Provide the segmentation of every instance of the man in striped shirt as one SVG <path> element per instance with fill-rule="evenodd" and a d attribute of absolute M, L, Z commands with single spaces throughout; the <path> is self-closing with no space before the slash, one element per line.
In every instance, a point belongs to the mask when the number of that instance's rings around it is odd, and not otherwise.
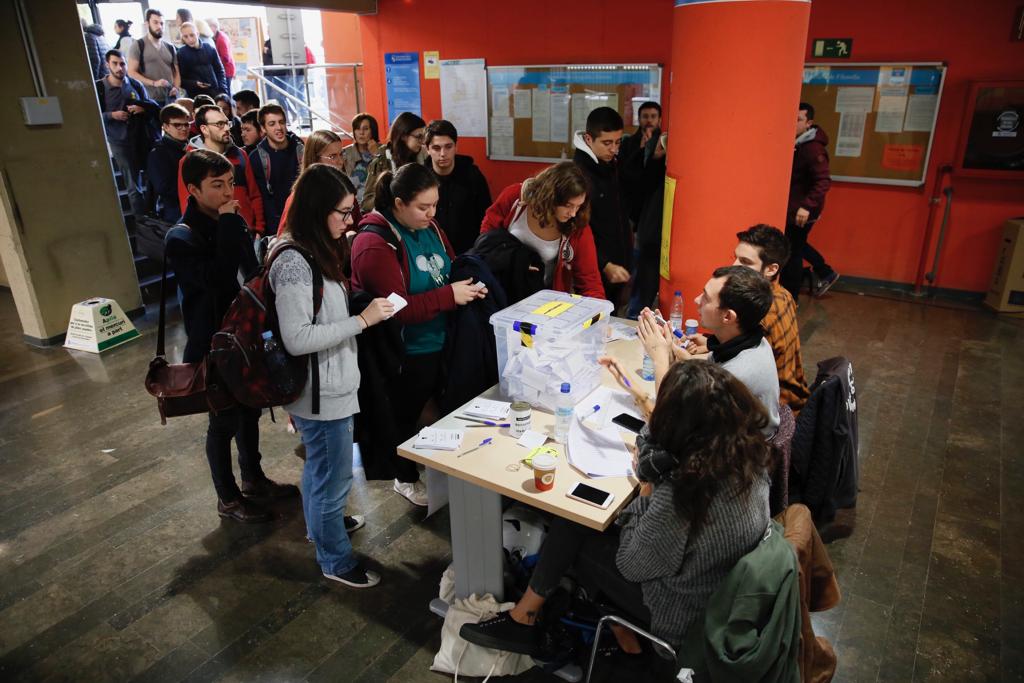
<path fill-rule="evenodd" d="M 735 259 L 733 264 L 750 268 L 762 274 L 772 283 L 773 304 L 761 324 L 765 331 L 765 337 L 771 346 L 775 357 L 779 380 L 781 401 L 789 405 L 795 416 L 803 408 L 810 394 L 802 366 L 800 341 L 795 302 L 792 296 L 779 282 L 779 273 L 790 257 L 790 244 L 784 233 L 776 228 L 761 223 L 737 234 L 738 242 L 734 253 Z"/>

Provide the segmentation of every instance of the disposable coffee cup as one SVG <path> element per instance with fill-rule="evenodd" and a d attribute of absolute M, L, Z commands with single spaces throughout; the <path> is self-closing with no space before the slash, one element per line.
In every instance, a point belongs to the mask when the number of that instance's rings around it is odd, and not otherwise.
<path fill-rule="evenodd" d="M 534 473 L 535 485 L 538 491 L 544 491 L 551 490 L 554 486 L 556 466 L 555 458 L 546 454 L 536 454 L 532 460 L 532 466 Z"/>

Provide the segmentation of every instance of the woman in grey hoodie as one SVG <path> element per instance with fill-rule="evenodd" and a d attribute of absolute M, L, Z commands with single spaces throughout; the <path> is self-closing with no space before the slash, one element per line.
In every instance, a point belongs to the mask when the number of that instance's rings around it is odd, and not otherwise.
<path fill-rule="evenodd" d="M 392 316 L 395 307 L 386 299 L 376 298 L 361 314 L 350 316 L 348 301 L 348 281 L 342 269 L 348 258 L 348 243 L 344 236 L 351 227 L 356 191 L 346 176 L 335 167 L 319 163 L 309 166 L 295 182 L 293 202 L 283 235 L 273 250 L 286 249 L 274 256 L 269 274 L 284 348 L 293 356 L 317 354 L 319 375 L 319 410 L 314 412 L 312 376 L 298 399 L 285 407 L 301 434 L 307 452 L 302 479 L 303 506 L 309 538 L 316 544 L 316 556 L 325 577 L 355 588 L 367 588 L 379 583 L 379 575 L 364 568 L 355 558 L 346 527 L 344 510 L 352 479 L 353 435 L 353 416 L 359 409 L 357 394 L 360 379 L 355 337 L 363 330 Z M 307 257 L 311 257 L 323 277 L 322 304 L 314 315 L 313 290 L 315 277 Z M 356 519 L 351 531 L 361 525 Z"/>

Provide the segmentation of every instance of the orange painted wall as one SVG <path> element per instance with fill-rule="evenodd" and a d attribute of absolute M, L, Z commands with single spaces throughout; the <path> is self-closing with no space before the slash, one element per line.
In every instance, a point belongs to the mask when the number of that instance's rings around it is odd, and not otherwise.
<path fill-rule="evenodd" d="M 524 0 L 513 4 L 456 0 L 379 0 L 377 14 L 360 17 L 358 25 L 365 71 L 366 109 L 386 119 L 382 65 L 384 52 L 439 50 L 443 59 L 484 57 L 490 65 L 553 63 L 658 62 L 670 67 L 672 4 L 671 0 L 635 0 L 627 4 L 605 0 L 576 1 Z M 1024 42 L 1008 41 L 1014 14 L 1022 0 L 859 0 L 814 0 L 811 11 L 809 41 L 817 37 L 853 37 L 853 61 L 944 61 L 949 65 L 928 176 L 930 184 L 935 165 L 953 161 L 970 80 L 1024 79 Z M 838 270 L 846 274 L 899 282 L 914 281 L 924 238 L 930 188 L 901 188 L 837 182 L 828 196 L 826 212 L 812 234 L 812 241 Z M 987 288 L 1001 224 L 1006 217 L 1024 214 L 1024 183 L 956 179 L 950 231 L 937 285 L 980 292 Z M 543 168 L 538 164 L 487 161 L 483 139 L 460 140 L 460 151 L 474 156 L 495 191 Z M 439 80 L 421 81 L 424 118 L 441 116 Z M 335 40 L 351 43 L 352 31 L 325 19 L 325 43 L 329 60 L 334 58 Z M 667 67 L 663 85 L 668 110 L 672 91 Z M 708 135 L 728 134 L 709 130 Z"/>

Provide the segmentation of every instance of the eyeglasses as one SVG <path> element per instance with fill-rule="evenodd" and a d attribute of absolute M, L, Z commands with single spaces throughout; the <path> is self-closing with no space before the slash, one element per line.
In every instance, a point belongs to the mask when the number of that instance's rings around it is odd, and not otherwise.
<path fill-rule="evenodd" d="M 325 160 L 329 162 L 333 162 L 341 158 L 342 154 L 326 154 L 319 157 L 321 160 Z"/>
<path fill-rule="evenodd" d="M 425 135 L 424 133 L 420 133 L 418 134 L 410 134 L 409 137 L 421 142 L 425 139 Z"/>
<path fill-rule="evenodd" d="M 180 130 L 187 130 L 190 126 L 190 124 L 186 122 L 182 123 L 171 122 L 167 124 L 165 124 L 171 127 Z"/>
<path fill-rule="evenodd" d="M 230 122 L 226 120 L 222 121 L 206 122 L 202 125 L 205 125 L 217 128 L 223 128 L 229 126 Z"/>
<path fill-rule="evenodd" d="M 332 209 L 332 213 L 336 213 L 339 214 L 344 222 L 348 222 L 353 220 L 354 209 L 341 210 L 337 209 Z"/>

